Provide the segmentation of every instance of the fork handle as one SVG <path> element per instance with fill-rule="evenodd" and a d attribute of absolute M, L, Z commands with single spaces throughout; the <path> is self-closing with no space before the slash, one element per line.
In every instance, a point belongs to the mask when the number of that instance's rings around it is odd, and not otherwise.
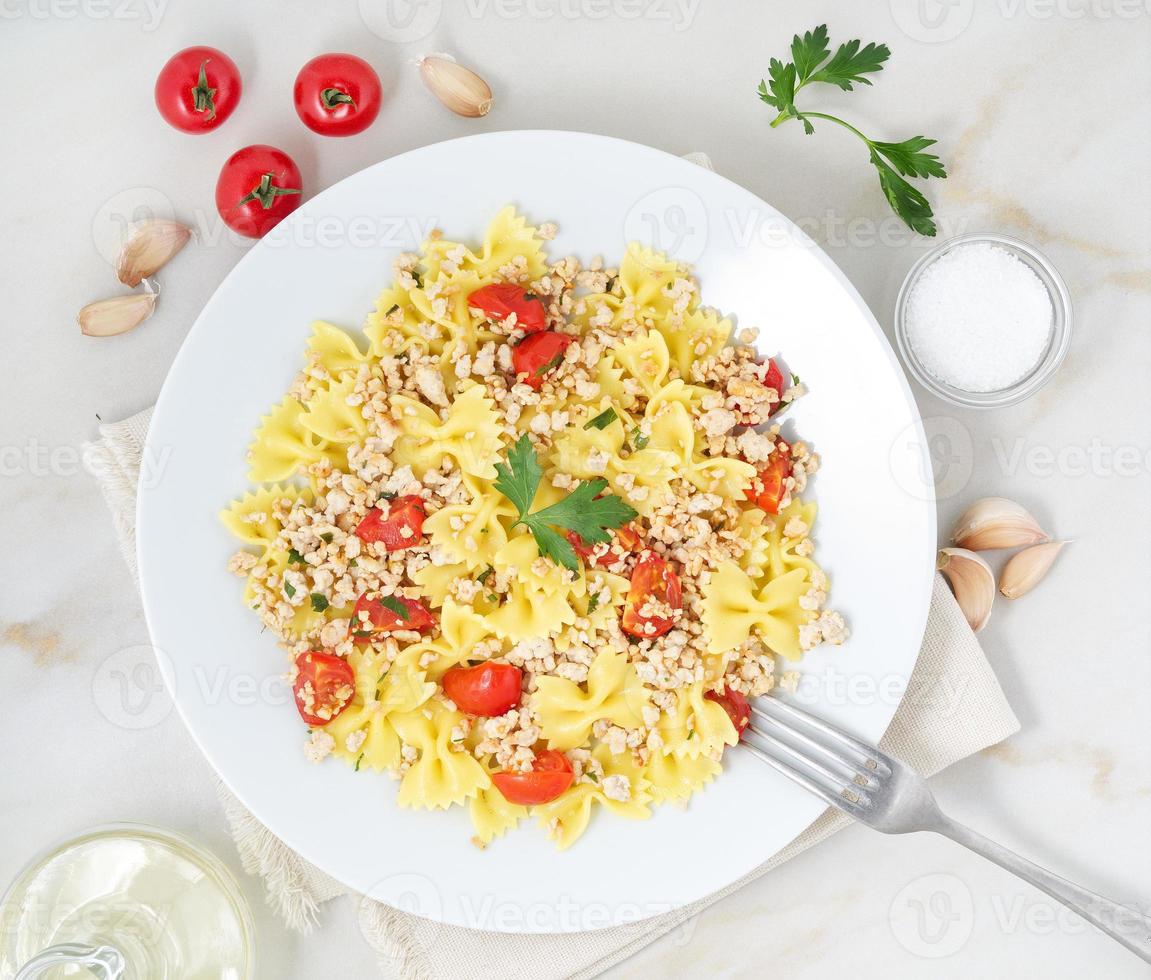
<path fill-rule="evenodd" d="M 942 823 L 932 829 L 975 852 L 1033 885 L 1075 912 L 1147 962 L 1151 963 L 1151 918 L 1130 907 L 1111 901 L 1050 872 L 978 833 L 944 816 Z"/>

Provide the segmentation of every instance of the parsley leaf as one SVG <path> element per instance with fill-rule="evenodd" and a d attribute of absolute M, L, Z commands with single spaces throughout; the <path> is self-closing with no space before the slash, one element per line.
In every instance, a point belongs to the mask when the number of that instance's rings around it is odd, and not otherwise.
<path fill-rule="evenodd" d="M 603 430 L 614 421 L 618 418 L 614 408 L 609 408 L 599 414 L 584 424 L 584 430 L 591 429 Z"/>
<path fill-rule="evenodd" d="M 761 81 L 758 91 L 759 98 L 779 111 L 771 125 L 772 129 L 791 119 L 800 120 L 808 136 L 814 132 L 812 120 L 831 121 L 851 132 L 868 147 L 870 163 L 875 167 L 881 189 L 896 215 L 915 232 L 932 237 L 937 233 L 932 210 L 926 196 L 904 178 L 947 178 L 946 170 L 938 156 L 924 151 L 937 142 L 921 135 L 897 143 L 873 140 L 843 119 L 821 112 L 801 111 L 794 102 L 801 89 L 812 83 L 830 84 L 850 93 L 856 84 L 872 84 L 867 76 L 881 71 L 891 52 L 886 45 L 870 42 L 865 45 L 858 39 L 843 43 L 831 54 L 826 24 L 793 38 L 790 50 L 792 61 L 786 64 L 775 58 L 770 59 L 768 79 Z"/>
<path fill-rule="evenodd" d="M 591 615 L 598 607 L 599 603 L 599 593 L 593 593 L 589 599 L 587 609 L 587 615 Z"/>
<path fill-rule="evenodd" d="M 535 513 L 529 512 L 543 474 L 529 437 L 524 433 L 509 452 L 506 463 L 496 463 L 497 478 L 494 487 L 512 502 L 518 513 L 517 524 L 522 524 L 530 530 L 542 555 L 575 572 L 580 570 L 579 559 L 571 545 L 554 527 L 561 527 L 573 531 L 589 544 L 611 540 L 607 529 L 620 527 L 638 516 L 636 511 L 615 495 L 598 496 L 607 488 L 607 481 L 600 479 L 582 482 L 565 498 Z"/>
<path fill-rule="evenodd" d="M 316 593 L 312 593 L 310 597 L 313 611 L 320 613 L 324 612 L 329 606 L 329 601 L 322 594 Z"/>
<path fill-rule="evenodd" d="M 537 368 L 533 374 L 536 377 L 542 377 L 561 364 L 565 358 L 564 352 L 560 350 L 551 360 Z"/>
<path fill-rule="evenodd" d="M 637 451 L 641 451 L 648 445 L 650 437 L 643 434 L 638 426 L 633 431 L 630 437 L 630 445 Z"/>
<path fill-rule="evenodd" d="M 303 556 L 294 548 L 290 548 L 288 556 L 288 562 L 301 564 L 305 563 Z"/>
<path fill-rule="evenodd" d="M 410 615 L 406 606 L 396 596 L 384 596 L 380 598 L 380 605 L 389 610 L 397 616 L 402 622 L 406 622 L 410 619 Z"/>
<path fill-rule="evenodd" d="M 296 590 L 294 586 L 289 582 L 285 582 L 283 588 L 284 591 L 287 597 L 290 598 L 294 597 Z"/>

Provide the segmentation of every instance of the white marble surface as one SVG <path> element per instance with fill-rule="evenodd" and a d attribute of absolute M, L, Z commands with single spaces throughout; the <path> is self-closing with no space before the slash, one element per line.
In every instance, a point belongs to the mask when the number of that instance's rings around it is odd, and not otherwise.
<path fill-rule="evenodd" d="M 811 94 L 888 139 L 923 132 L 938 138 L 952 177 L 930 188 L 944 235 L 988 229 L 1024 237 L 1043 249 L 1067 277 L 1076 308 L 1074 347 L 1055 383 L 1027 404 L 984 414 L 954 411 L 917 391 L 939 449 L 945 527 L 967 500 L 989 492 L 1016 496 L 1073 545 L 1034 596 L 997 609 L 983 643 L 1025 728 L 1009 743 L 960 764 L 937 780 L 938 795 L 961 819 L 1109 896 L 1151 905 L 1151 767 L 1145 750 L 1151 659 L 1148 361 L 1151 158 L 1145 103 L 1151 80 L 1151 20 L 1146 3 L 1115 0 L 895 0 L 866 4 L 593 0 L 447 1 L 430 36 L 397 43 L 371 34 L 354 3 L 235 4 L 218 0 L 7 0 L 0 9 L 0 81 L 9 99 L 0 144 L 3 366 L 0 459 L 5 574 L 0 596 L 0 672 L 6 748 L 0 798 L 0 883 L 44 845 L 91 824 L 129 818 L 185 830 L 235 861 L 206 766 L 161 694 L 152 694 L 139 731 L 107 697 L 109 672 L 148 637 L 96 485 L 79 470 L 78 450 L 101 418 L 113 420 L 151 404 L 193 317 L 245 249 L 223 238 L 188 248 L 171 268 L 159 313 L 138 332 L 104 343 L 81 338 L 72 319 L 82 304 L 116 290 L 102 251 L 116 216 L 140 201 L 170 205 L 188 221 L 211 213 L 216 168 L 235 146 L 271 141 L 297 157 L 309 188 L 320 188 L 382 157 L 447 137 L 488 129 L 556 126 L 626 137 L 678 153 L 705 148 L 719 169 L 806 225 L 886 323 L 902 276 L 921 250 L 888 214 L 857 143 L 829 126 L 808 139 L 795 124 L 773 132 L 754 90 L 770 56 L 783 54 L 791 33 L 827 19 L 834 37 L 886 40 L 895 54 L 877 86 L 854 95 Z M 697 975 L 814 977 L 865 976 L 1147 976 L 1147 968 L 1013 879 L 940 839 L 890 839 L 854 828 L 782 868 L 612 971 L 612 976 Z M 289 104 L 295 69 L 320 50 L 353 50 L 377 64 L 389 97 L 377 125 L 356 140 L 324 141 L 301 128 Z M 154 74 L 174 49 L 204 41 L 227 49 L 243 67 L 246 96 L 233 119 L 216 134 L 190 139 L 165 128 L 151 105 Z M 325 911 L 322 929 L 306 940 L 284 932 L 245 882 L 257 916 L 262 977 L 373 976 L 373 964 L 344 899 Z M 427 48 L 448 48 L 484 70 L 497 93 L 496 109 L 481 122 L 456 119 L 431 104 L 408 61 Z M 911 920 L 918 901 L 926 911 L 922 931 Z"/>

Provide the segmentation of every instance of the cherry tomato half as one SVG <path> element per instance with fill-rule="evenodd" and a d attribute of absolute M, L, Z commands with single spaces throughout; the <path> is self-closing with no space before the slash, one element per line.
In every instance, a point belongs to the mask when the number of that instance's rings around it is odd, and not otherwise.
<path fill-rule="evenodd" d="M 785 384 L 782 370 L 774 359 L 769 359 L 767 371 L 764 382 L 765 386 L 774 389 L 779 397 L 781 398 L 785 388 Z M 772 405 L 771 414 L 777 412 L 782 406 L 782 401 L 778 400 Z"/>
<path fill-rule="evenodd" d="M 388 552 L 401 550 L 418 544 L 422 538 L 422 528 L 426 515 L 422 498 L 412 495 L 395 498 L 390 502 L 386 518 L 381 508 L 371 508 L 355 530 L 355 534 L 367 543 L 382 542 Z"/>
<path fill-rule="evenodd" d="M 516 316 L 515 326 L 530 334 L 547 329 L 546 312 L 542 301 L 519 285 L 512 283 L 497 283 L 485 286 L 472 292 L 467 299 L 469 308 L 481 310 L 490 319 L 503 323 L 513 312 Z"/>
<path fill-rule="evenodd" d="M 630 587 L 621 621 L 622 630 L 635 638 L 648 639 L 662 635 L 671 630 L 675 622 L 675 615 L 644 615 L 642 611 L 646 603 L 652 599 L 667 606 L 672 613 L 682 608 L 682 596 L 681 585 L 677 574 L 663 558 L 650 554 L 639 560 L 631 576 Z"/>
<path fill-rule="evenodd" d="M 751 485 L 745 492 L 745 497 L 768 514 L 774 515 L 779 513 L 780 504 L 784 495 L 784 481 L 792 472 L 791 446 L 782 439 L 777 439 L 775 447 L 771 453 L 765 466 L 753 480 Z"/>
<path fill-rule="evenodd" d="M 212 47 L 197 46 L 187 48 L 172 56 L 158 74 L 154 92 L 155 103 L 162 117 L 175 128 L 185 133 L 200 134 L 213 130 L 224 123 L 234 110 L 240 98 L 242 89 L 241 77 L 237 66 L 226 54 Z"/>
<path fill-rule="evenodd" d="M 293 687 L 296 706 L 303 720 L 310 726 L 324 726 L 340 714 L 350 703 L 355 691 L 355 678 L 353 669 L 344 659 L 332 654 L 312 651 L 299 655 L 296 660 L 297 674 Z"/>
<path fill-rule="evenodd" d="M 302 198 L 302 180 L 300 172 L 293 160 L 285 152 L 270 146 L 257 144 L 239 149 L 223 164 L 216 188 L 216 205 L 219 213 L 229 227 L 247 237 L 260 238 L 300 205 Z"/>
<path fill-rule="evenodd" d="M 742 738 L 745 731 L 750 723 L 750 706 L 748 700 L 742 693 L 727 686 L 723 694 L 713 691 L 707 691 L 704 697 L 719 704 L 724 709 L 735 728 L 738 737 Z"/>
<path fill-rule="evenodd" d="M 601 545 L 589 544 L 575 532 L 570 530 L 565 533 L 566 538 L 578 555 L 591 567 L 596 567 L 601 564 L 613 565 L 631 553 L 636 553 L 644 549 L 644 543 L 641 534 L 633 525 L 626 525 L 613 531 L 613 540 L 605 547 Z"/>
<path fill-rule="evenodd" d="M 380 110 L 382 90 L 378 75 L 366 61 L 354 55 L 335 53 L 317 56 L 305 64 L 297 76 L 294 88 L 294 104 L 301 121 L 311 130 L 322 135 L 342 137 L 360 133 L 374 122 Z"/>
<path fill-rule="evenodd" d="M 546 375 L 562 362 L 566 348 L 576 339 L 572 336 L 551 331 L 545 331 L 528 335 L 513 349 L 512 358 L 513 366 L 518 380 L 537 390 L 541 388 Z"/>
<path fill-rule="evenodd" d="M 550 802 L 558 797 L 569 788 L 574 780 L 574 772 L 565 754 L 555 750 L 544 750 L 537 755 L 531 772 L 498 772 L 492 774 L 492 781 L 509 803 L 524 805 L 535 805 Z"/>
<path fill-rule="evenodd" d="M 420 601 L 399 596 L 382 597 L 365 593 L 357 599 L 353 609 L 352 622 L 353 636 L 358 639 L 368 638 L 374 633 L 385 633 L 397 631 L 414 631 L 426 634 L 436 624 L 432 614 Z M 404 609 L 403 617 L 391 606 L 397 604 Z M 367 619 L 361 616 L 362 611 L 367 613 Z"/>
<path fill-rule="evenodd" d="M 445 693 L 460 709 L 468 714 L 491 717 L 501 715 L 520 703 L 522 675 L 521 669 L 510 664 L 488 662 L 471 667 L 453 667 L 444 674 L 441 682 Z"/>

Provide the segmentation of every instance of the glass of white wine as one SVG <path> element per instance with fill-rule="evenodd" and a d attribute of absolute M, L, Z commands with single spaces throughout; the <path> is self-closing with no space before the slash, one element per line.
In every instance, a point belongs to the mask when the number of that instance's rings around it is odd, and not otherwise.
<path fill-rule="evenodd" d="M 95 829 L 64 843 L 32 862 L 15 880 L 0 903 L 0 977 L 57 978 L 91 977 L 132 980 L 247 980 L 254 975 L 251 916 L 247 903 L 227 868 L 211 854 L 177 834 L 141 825 L 119 824 Z"/>

